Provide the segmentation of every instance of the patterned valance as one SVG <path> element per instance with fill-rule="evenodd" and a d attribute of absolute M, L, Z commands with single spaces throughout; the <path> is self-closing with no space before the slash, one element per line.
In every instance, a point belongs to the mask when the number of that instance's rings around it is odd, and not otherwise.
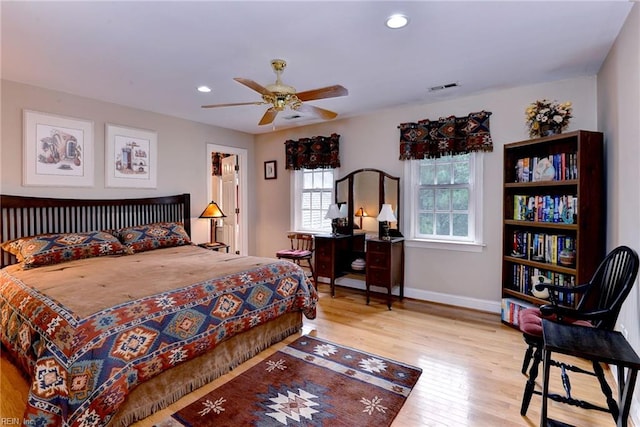
<path fill-rule="evenodd" d="M 465 117 L 458 117 L 452 116 L 433 121 L 427 119 L 414 123 L 403 123 L 398 126 L 400 130 L 400 160 L 435 158 L 445 155 L 454 155 L 480 151 L 493 151 L 493 146 L 490 131 L 489 119 L 492 112 L 480 111 L 482 112 L 471 113 Z"/>
<path fill-rule="evenodd" d="M 290 169 L 297 170 L 302 169 L 337 168 L 340 166 L 339 151 L 339 141 L 340 135 L 333 133 L 330 137 L 319 136 L 308 138 L 303 138 L 296 141 L 292 140 L 285 141 L 286 157 L 286 162 L 285 169 Z"/>

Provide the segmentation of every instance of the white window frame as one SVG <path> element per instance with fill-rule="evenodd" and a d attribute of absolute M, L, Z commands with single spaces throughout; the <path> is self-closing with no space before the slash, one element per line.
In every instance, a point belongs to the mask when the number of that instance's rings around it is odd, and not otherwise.
<path fill-rule="evenodd" d="M 331 232 L 331 223 L 329 219 L 328 224 L 324 229 L 310 229 L 302 227 L 302 218 L 300 206 L 301 206 L 302 202 L 303 180 L 304 170 L 295 170 L 291 179 L 291 220 L 292 218 L 291 230 L 318 234 L 329 233 Z M 338 176 L 338 169 L 335 168 L 331 169 L 324 169 L 325 172 L 330 171 L 333 175 L 332 183 L 335 183 L 336 176 Z M 331 188 L 331 196 L 330 203 L 334 203 L 335 198 L 334 189 L 335 184 L 333 184 Z"/>
<path fill-rule="evenodd" d="M 419 179 L 419 160 L 411 160 L 405 161 L 404 172 L 405 181 L 404 202 L 404 221 L 403 228 L 407 247 L 428 248 L 475 252 L 481 252 L 485 245 L 483 241 L 482 219 L 483 205 L 482 183 L 484 158 L 481 152 L 470 153 L 469 160 L 470 193 L 469 208 L 469 240 L 444 236 L 440 239 L 433 238 L 425 239 L 416 236 L 417 228 L 418 195 Z"/>

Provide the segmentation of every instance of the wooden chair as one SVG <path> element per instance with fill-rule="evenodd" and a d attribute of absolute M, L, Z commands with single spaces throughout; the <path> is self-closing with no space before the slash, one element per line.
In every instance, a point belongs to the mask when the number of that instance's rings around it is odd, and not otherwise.
<path fill-rule="evenodd" d="M 519 315 L 519 327 L 528 346 L 522 366 L 522 373 L 526 374 L 529 368 L 529 377 L 525 387 L 521 408 L 521 415 L 525 416 L 533 394 L 542 395 L 541 391 L 535 389 L 535 382 L 542 357 L 543 344 L 542 323 L 543 318 L 563 323 L 587 326 L 613 331 L 622 305 L 632 288 L 638 272 L 639 263 L 638 254 L 632 249 L 625 246 L 620 246 L 611 251 L 600 264 L 589 282 L 570 288 L 543 283 L 534 285 L 539 291 L 548 290 L 550 303 L 540 307 L 522 310 Z M 570 392 L 571 388 L 567 371 L 577 372 L 597 376 L 610 408 L 615 401 L 611 395 L 611 390 L 607 384 L 600 363 L 593 362 L 593 371 L 589 371 L 570 365 L 551 360 L 550 365 L 562 368 L 562 380 L 567 396 L 549 395 L 548 397 L 553 400 L 588 409 L 598 409 L 592 404 L 572 398 Z M 575 308 L 558 304 L 559 294 L 565 294 L 561 301 L 569 301 L 568 295 L 575 294 L 580 298 Z"/>
<path fill-rule="evenodd" d="M 314 274 L 312 260 L 314 249 L 314 239 L 312 234 L 304 233 L 289 233 L 288 237 L 290 240 L 290 249 L 279 250 L 276 253 L 277 258 L 289 260 L 301 266 L 303 261 L 310 270 L 311 274 L 311 278 L 313 281 Z"/>

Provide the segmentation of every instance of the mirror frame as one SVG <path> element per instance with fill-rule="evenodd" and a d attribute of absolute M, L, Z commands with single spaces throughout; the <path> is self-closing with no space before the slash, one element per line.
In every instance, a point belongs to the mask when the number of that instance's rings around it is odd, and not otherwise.
<path fill-rule="evenodd" d="M 385 179 L 391 180 L 393 185 L 394 180 L 397 199 L 395 203 L 397 207 L 396 212 L 397 221 L 394 230 L 400 233 L 401 213 L 400 177 L 393 176 L 379 169 L 367 168 L 362 168 L 354 171 L 335 181 L 334 186 L 334 199 L 335 203 L 343 203 L 343 200 L 338 200 L 338 189 L 339 185 L 347 180 L 348 186 L 348 194 L 347 207 L 348 212 L 346 225 L 339 226 L 337 230 L 340 234 L 347 234 L 352 235 L 354 230 L 354 184 L 356 175 L 365 172 L 373 172 L 378 174 L 378 211 L 374 214 L 377 215 L 385 201 Z M 382 233 L 382 224 L 379 224 L 378 232 L 379 237 Z"/>

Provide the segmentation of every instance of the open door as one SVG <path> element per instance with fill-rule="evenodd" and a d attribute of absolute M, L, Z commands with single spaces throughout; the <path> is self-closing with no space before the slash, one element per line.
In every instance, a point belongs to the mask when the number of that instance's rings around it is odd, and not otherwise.
<path fill-rule="evenodd" d="M 225 146 L 213 144 L 207 144 L 207 169 L 208 173 L 207 188 L 208 199 L 202 203 L 207 203 L 212 200 L 216 201 L 226 216 L 218 225 L 216 232 L 216 239 L 229 245 L 229 253 L 235 253 L 241 255 L 248 255 L 248 213 L 246 208 L 248 204 L 247 181 L 247 161 L 248 153 L 246 149 Z M 212 176 L 212 153 L 221 153 L 226 155 L 221 162 L 221 176 Z"/>
<path fill-rule="evenodd" d="M 222 173 L 221 178 L 221 201 L 226 217 L 222 223 L 223 225 L 221 231 L 222 237 L 220 240 L 229 245 L 229 253 L 236 253 L 238 245 L 237 239 L 238 235 L 238 224 L 237 213 L 239 212 L 238 189 L 238 178 L 237 155 L 230 155 L 222 159 L 221 164 Z"/>

